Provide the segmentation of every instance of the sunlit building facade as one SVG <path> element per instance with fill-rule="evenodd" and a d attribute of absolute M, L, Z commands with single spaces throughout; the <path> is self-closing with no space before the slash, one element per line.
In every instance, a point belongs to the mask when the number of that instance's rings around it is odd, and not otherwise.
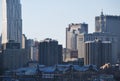
<path fill-rule="evenodd" d="M 69 24 L 68 28 L 66 28 L 66 48 L 68 49 L 77 50 L 77 35 L 80 34 L 87 34 L 88 32 L 88 24 L 82 23 L 76 23 L 78 24 L 71 23 L 73 24 Z"/>
<path fill-rule="evenodd" d="M 22 45 L 22 22 L 21 9 L 21 5 L 20 0 L 2 0 L 2 44 L 5 44 L 11 40 L 13 40 L 18 43 L 20 43 L 21 47 Z"/>

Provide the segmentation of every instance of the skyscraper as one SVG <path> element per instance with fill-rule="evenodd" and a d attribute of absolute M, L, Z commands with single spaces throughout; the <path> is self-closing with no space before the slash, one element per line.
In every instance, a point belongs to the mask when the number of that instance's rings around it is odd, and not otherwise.
<path fill-rule="evenodd" d="M 85 64 L 89 65 L 87 64 L 93 64 L 98 66 L 99 67 L 105 64 L 106 63 L 111 63 L 112 59 L 112 45 L 110 41 L 102 41 L 97 39 L 94 41 L 89 41 L 85 42 L 85 56 L 84 60 Z"/>
<path fill-rule="evenodd" d="M 101 40 L 102 41 L 110 41 L 112 46 L 111 51 L 112 49 L 111 53 L 112 52 L 111 64 L 113 64 L 117 63 L 120 59 L 120 49 L 119 51 L 120 45 L 120 41 L 119 43 L 120 39 L 120 31 L 119 33 L 120 27 L 120 16 L 112 15 L 104 15 L 102 11 L 100 16 L 96 16 L 95 19 L 95 31 L 94 33 L 84 34 L 78 34 L 77 37 L 77 44 L 78 54 L 78 58 L 86 58 L 85 53 L 85 45 L 86 43 L 84 42 L 90 41 L 94 41 L 96 38 Z"/>
<path fill-rule="evenodd" d="M 87 34 L 88 32 L 88 24 L 83 23 L 73 24 L 73 23 L 68 25 L 70 26 L 67 28 L 66 29 L 66 48 L 68 49 L 77 50 L 77 35 L 80 34 Z"/>
<path fill-rule="evenodd" d="M 95 19 L 95 32 L 99 32 L 108 33 L 120 35 L 120 31 L 119 33 L 120 27 L 120 16 L 116 16 L 115 14 L 115 16 L 111 15 L 104 15 L 102 11 L 100 16 L 96 16 Z"/>
<path fill-rule="evenodd" d="M 69 25 L 66 29 L 66 48 L 64 52 L 66 61 L 69 61 L 73 59 L 79 58 L 78 51 L 78 44 L 77 39 L 79 34 L 88 34 L 88 24 L 82 23 L 75 23 L 77 24 L 71 23 L 73 24 L 69 24 Z"/>
<path fill-rule="evenodd" d="M 46 39 L 40 42 L 38 47 L 39 51 L 38 57 L 39 63 L 40 64 L 44 65 L 49 66 L 57 64 L 61 64 L 62 62 L 62 45 L 60 45 L 59 46 L 58 41 L 48 38 L 46 38 Z"/>
<path fill-rule="evenodd" d="M 12 40 L 18 43 L 22 44 L 22 20 L 21 11 L 21 7 L 20 0 L 2 0 L 2 10 L 3 8 L 2 13 L 3 11 L 2 15 L 3 19 L 2 17 L 2 44 L 5 44 L 11 40 Z"/>

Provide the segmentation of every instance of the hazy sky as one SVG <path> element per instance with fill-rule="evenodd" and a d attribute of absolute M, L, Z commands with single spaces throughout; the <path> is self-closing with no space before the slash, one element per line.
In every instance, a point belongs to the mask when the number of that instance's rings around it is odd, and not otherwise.
<path fill-rule="evenodd" d="M 47 38 L 49 37 L 58 40 L 61 45 L 62 43 L 65 47 L 65 28 L 68 27 L 68 24 L 73 23 L 84 23 L 82 22 L 88 23 L 89 27 L 89 32 L 94 32 L 94 22 L 95 16 L 99 16 L 102 9 L 103 9 L 104 14 L 111 15 L 120 15 L 120 0 L 21 0 L 22 6 L 22 10 L 23 28 L 23 33 L 29 38 L 40 40 L 44 40 L 42 39 Z M 1 24 L 2 16 L 2 0 L 0 0 L 0 34 L 2 30 L 2 22 Z"/>

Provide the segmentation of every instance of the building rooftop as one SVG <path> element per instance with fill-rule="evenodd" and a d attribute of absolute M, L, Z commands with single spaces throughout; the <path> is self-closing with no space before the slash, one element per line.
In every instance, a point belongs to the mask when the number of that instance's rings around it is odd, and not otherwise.
<path fill-rule="evenodd" d="M 69 64 L 67 65 L 58 65 L 46 67 L 41 67 L 37 68 L 39 67 L 33 67 L 35 68 L 31 67 L 21 68 L 11 71 L 6 71 L 7 73 L 11 72 L 15 72 L 17 76 L 18 75 L 35 75 L 36 74 L 38 70 L 43 73 L 49 73 L 62 72 L 62 73 L 65 72 L 72 70 L 75 71 L 86 71 L 90 69 L 93 69 L 94 71 L 98 71 L 96 66 L 94 65 L 88 65 L 84 66 L 74 65 Z"/>
<path fill-rule="evenodd" d="M 52 42 L 50 41 L 54 42 L 58 42 L 59 41 L 49 38 L 47 38 L 41 41 L 42 42 Z"/>

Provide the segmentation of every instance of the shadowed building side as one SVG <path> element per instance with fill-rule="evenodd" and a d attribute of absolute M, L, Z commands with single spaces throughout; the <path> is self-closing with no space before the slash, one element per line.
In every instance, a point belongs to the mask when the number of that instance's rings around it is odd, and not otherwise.
<path fill-rule="evenodd" d="M 98 66 L 99 67 L 105 64 L 106 63 L 111 63 L 112 61 L 112 45 L 110 41 L 102 41 L 97 39 L 94 41 L 89 41 L 85 42 L 85 61 L 84 59 L 85 65 L 88 65 L 93 64 Z"/>
<path fill-rule="evenodd" d="M 39 64 L 49 66 L 62 63 L 62 45 L 60 45 L 59 46 L 58 41 L 50 39 L 51 38 L 48 38 L 40 42 L 38 48 L 39 48 L 39 52 L 38 56 Z"/>

